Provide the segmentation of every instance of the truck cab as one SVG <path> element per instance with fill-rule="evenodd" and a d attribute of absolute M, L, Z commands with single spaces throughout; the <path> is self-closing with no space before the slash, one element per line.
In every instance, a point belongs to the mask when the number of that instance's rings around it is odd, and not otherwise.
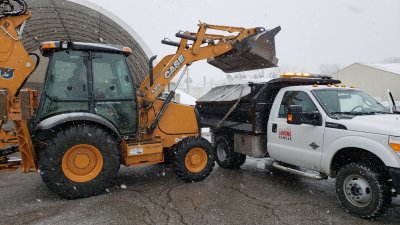
<path fill-rule="evenodd" d="M 198 100 L 196 107 L 202 116 L 202 125 L 211 127 L 217 163 L 224 168 L 237 168 L 244 164 L 246 156 L 261 158 L 268 157 L 274 160 L 271 167 L 284 171 L 314 179 L 336 178 L 336 188 L 339 201 L 349 212 L 362 217 L 369 218 L 381 215 L 390 204 L 392 197 L 400 194 L 400 114 L 393 113 L 367 94 L 353 87 L 348 87 L 331 78 L 304 74 L 285 74 L 281 77 L 262 84 L 247 84 L 234 87 L 227 86 L 217 87 Z"/>
<path fill-rule="evenodd" d="M 363 217 L 372 217 L 382 213 L 385 208 L 389 206 L 391 196 L 400 192 L 400 115 L 392 113 L 373 98 L 360 90 L 339 85 L 308 85 L 282 88 L 275 99 L 273 109 L 269 117 L 268 126 L 269 130 L 267 147 L 269 156 L 276 161 L 310 170 L 317 171 L 326 176 L 336 177 L 336 187 L 339 200 L 350 212 Z M 275 164 L 278 168 L 282 165 Z"/>
<path fill-rule="evenodd" d="M 270 116 L 268 124 L 272 132 L 268 133 L 268 143 L 269 155 L 279 160 L 309 169 L 321 171 L 330 176 L 332 172 L 324 159 L 333 157 L 332 146 L 344 141 L 343 137 L 352 140 L 346 144 L 356 147 L 366 149 L 373 153 L 381 155 L 383 161 L 389 166 L 398 167 L 400 162 L 396 151 L 392 150 L 390 146 L 390 137 L 399 136 L 400 115 L 392 114 L 388 109 L 360 90 L 338 85 L 309 85 L 307 86 L 298 86 L 282 88 L 275 100 L 273 110 Z M 388 151 L 377 152 L 377 146 L 372 149 L 366 146 L 374 146 L 372 142 L 367 144 L 363 138 L 372 139 Z M 288 113 L 290 106 L 297 106 L 298 112 L 292 112 L 291 116 L 299 121 L 288 121 Z M 288 153 L 289 158 L 280 152 Z"/>

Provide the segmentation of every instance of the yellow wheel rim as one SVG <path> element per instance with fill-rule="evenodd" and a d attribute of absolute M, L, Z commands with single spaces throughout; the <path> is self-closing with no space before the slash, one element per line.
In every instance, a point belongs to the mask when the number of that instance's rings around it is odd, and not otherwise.
<path fill-rule="evenodd" d="M 205 150 L 201 148 L 192 148 L 187 154 L 185 158 L 185 165 L 188 170 L 193 173 L 197 173 L 202 171 L 206 166 L 208 161 L 208 156 Z"/>
<path fill-rule="evenodd" d="M 103 165 L 103 158 L 100 151 L 96 147 L 86 144 L 79 144 L 71 148 L 64 154 L 62 162 L 62 169 L 65 176 L 69 179 L 75 182 L 87 182 L 93 179 L 98 176 L 102 169 Z"/>

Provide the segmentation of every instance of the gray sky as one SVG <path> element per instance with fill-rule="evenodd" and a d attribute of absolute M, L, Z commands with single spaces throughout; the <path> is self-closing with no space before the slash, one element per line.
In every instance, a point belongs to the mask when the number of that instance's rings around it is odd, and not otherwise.
<path fill-rule="evenodd" d="M 276 38 L 276 50 L 282 70 L 298 70 L 293 72 L 305 72 L 318 73 L 321 64 L 339 64 L 342 68 L 355 62 L 370 63 L 378 63 L 385 59 L 392 57 L 400 57 L 400 0 L 337 0 L 333 1 L 319 0 L 298 1 L 294 0 L 281 0 L 277 1 L 265 0 L 230 1 L 224 0 L 217 1 L 205 0 L 200 1 L 186 0 L 154 0 L 148 1 L 140 0 L 89 0 L 107 9 L 118 16 L 134 29 L 147 44 L 153 53 L 158 55 L 159 60 L 165 55 L 176 52 L 174 48 L 160 43 L 164 36 L 174 40 L 174 34 L 179 30 L 197 31 L 197 21 L 221 25 L 240 26 L 248 28 L 261 26 L 269 29 L 279 25 L 283 28 Z M 195 83 L 201 82 L 204 75 L 208 79 L 220 80 L 224 78 L 224 73 L 205 62 L 197 62 L 192 65 L 190 75 Z"/>

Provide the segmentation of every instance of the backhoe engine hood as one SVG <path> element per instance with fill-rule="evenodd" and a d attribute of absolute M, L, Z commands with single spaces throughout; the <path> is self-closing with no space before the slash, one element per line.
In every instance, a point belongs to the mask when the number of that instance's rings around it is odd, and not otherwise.
<path fill-rule="evenodd" d="M 261 32 L 247 37 L 235 45 L 233 49 L 219 56 L 207 60 L 208 63 L 222 70 L 227 73 L 239 72 L 244 71 L 276 67 L 279 60 L 276 58 L 275 43 L 274 37 L 281 29 L 280 25 L 272 30 L 266 30 L 263 28 L 259 28 Z"/>

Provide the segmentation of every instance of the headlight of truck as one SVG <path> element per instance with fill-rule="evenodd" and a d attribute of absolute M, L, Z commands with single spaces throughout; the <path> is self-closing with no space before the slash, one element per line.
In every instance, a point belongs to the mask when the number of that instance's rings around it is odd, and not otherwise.
<path fill-rule="evenodd" d="M 400 157 L 400 137 L 392 136 L 390 136 L 389 139 L 389 145 Z"/>

